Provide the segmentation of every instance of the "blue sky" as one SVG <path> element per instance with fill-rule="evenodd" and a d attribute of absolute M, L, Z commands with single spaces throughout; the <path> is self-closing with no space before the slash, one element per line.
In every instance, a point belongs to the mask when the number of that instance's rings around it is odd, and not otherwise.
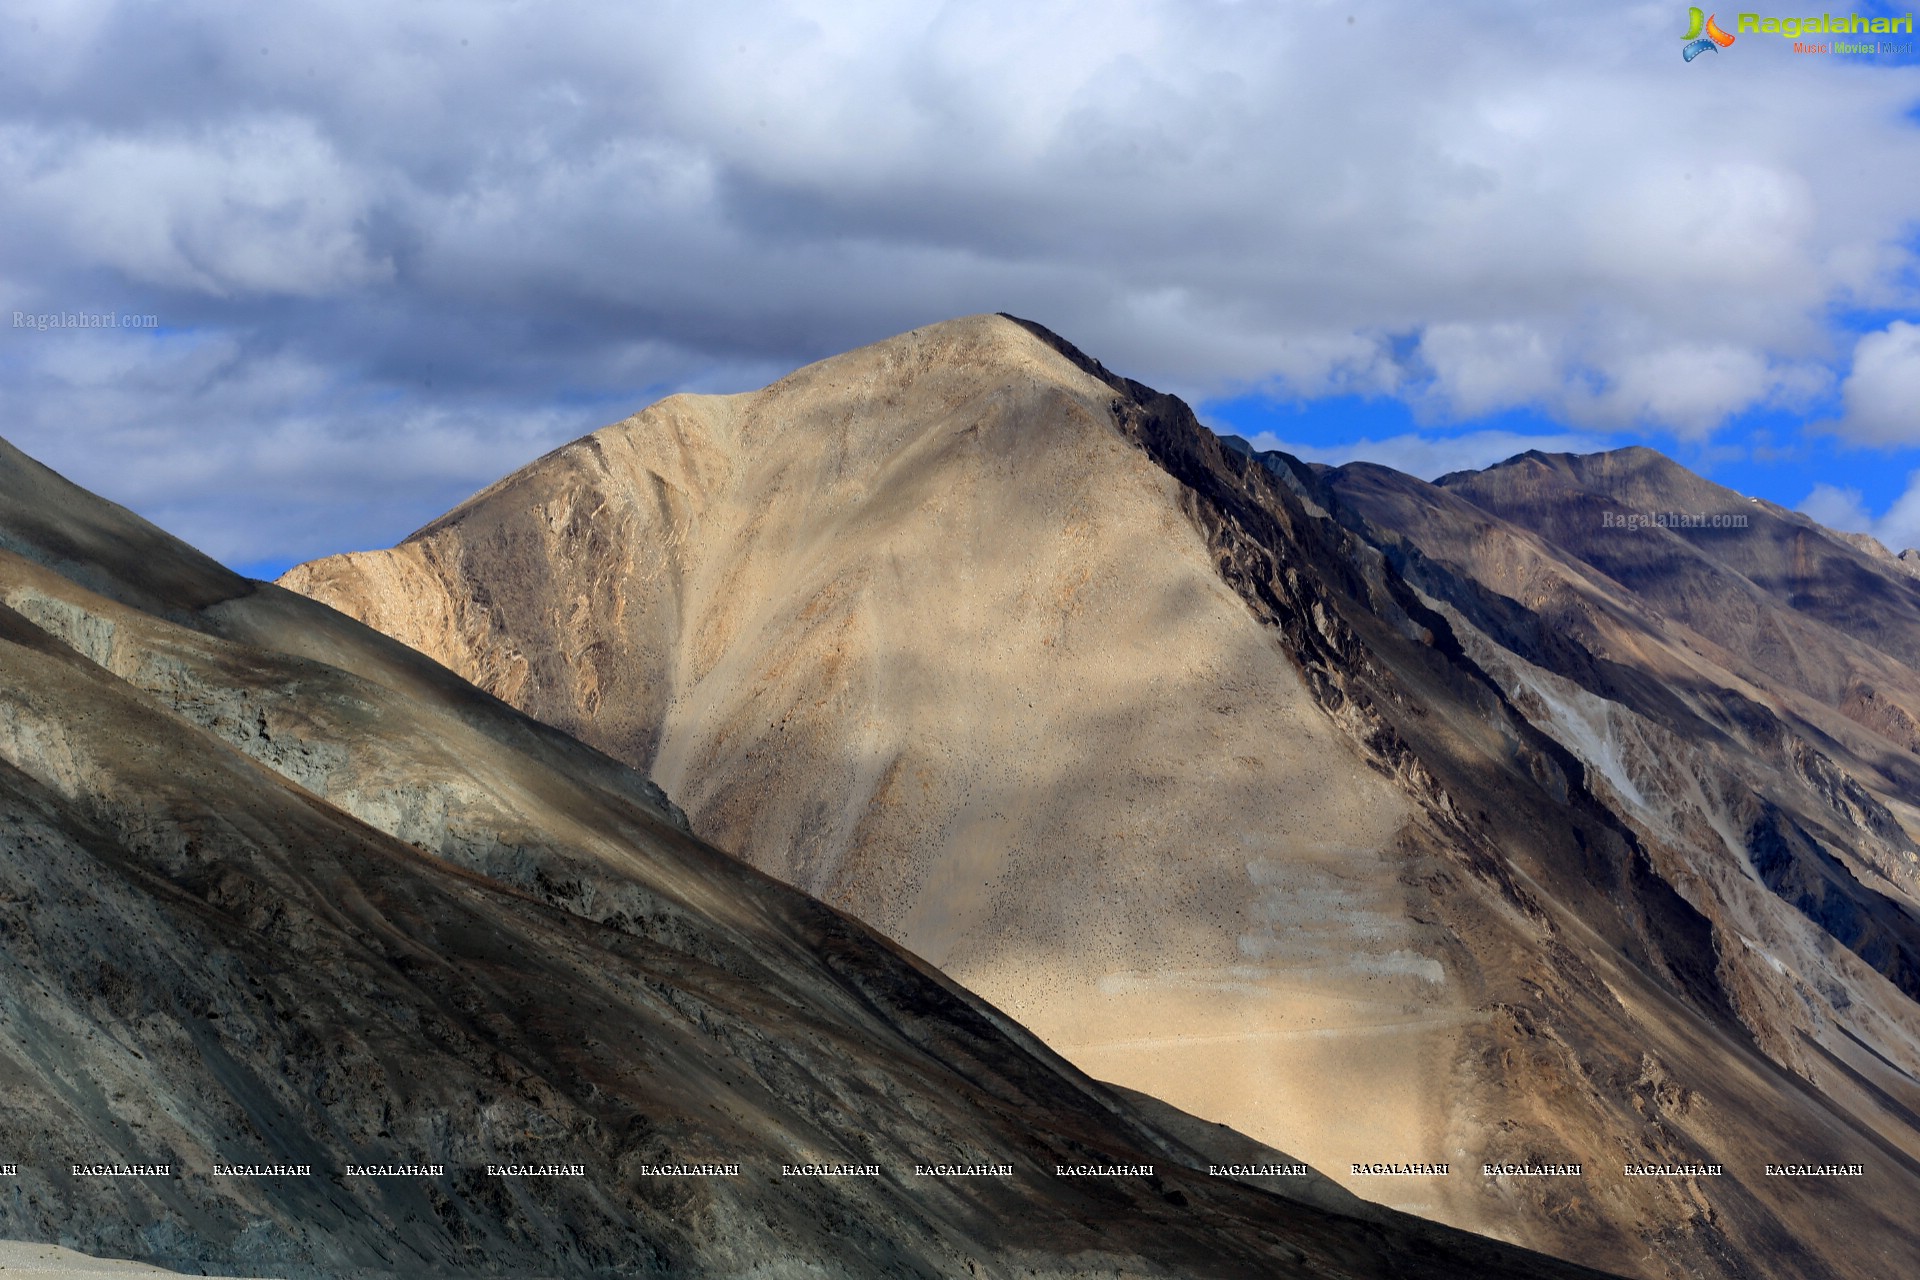
<path fill-rule="evenodd" d="M 1042 321 L 1119 371 L 1189 398 L 1214 426 L 1327 461 L 1363 456 L 1427 475 L 1539 449 L 1651 444 L 1724 483 L 1905 546 L 1920 533 L 1920 57 L 1795 54 L 1790 40 L 1756 34 L 1684 63 L 1685 5 L 1191 0 L 895 2 L 539 5 L 510 0 L 337 0 L 297 7 L 215 0 L 68 0 L 0 6 L 0 313 L 153 315 L 156 326 L 82 331 L 0 324 L 0 434 L 74 478 L 254 573 L 332 551 L 387 544 L 543 451 L 673 392 L 750 389 L 808 361 L 954 314 L 1004 310 Z"/>

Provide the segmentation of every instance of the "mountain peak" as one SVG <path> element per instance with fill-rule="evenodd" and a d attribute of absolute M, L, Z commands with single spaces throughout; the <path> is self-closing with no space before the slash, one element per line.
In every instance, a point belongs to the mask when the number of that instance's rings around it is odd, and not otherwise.
<path fill-rule="evenodd" d="M 1731 872 L 1748 852 L 1683 849 L 1620 797 L 1692 793 L 1662 766 L 1680 732 L 1761 718 L 1718 689 L 1695 708 L 1683 660 L 1644 676 L 1624 664 L 1662 636 L 1603 571 L 1733 575 L 1711 555 L 1791 567 L 1801 527 L 1767 513 L 1748 552 L 1616 517 L 1726 504 L 1719 490 L 1648 450 L 1526 455 L 1439 488 L 1384 470 L 1263 466 L 1204 429 L 1180 402 L 1118 375 L 1043 326 L 981 315 L 927 327 L 808 366 L 755 393 L 668 399 L 521 472 L 401 548 L 301 566 L 282 579 L 426 651 L 497 695 L 644 770 L 683 806 L 696 833 L 883 931 L 1017 1018 L 1090 1075 L 1159 1096 L 1445 1221 L 1642 1272 L 1653 1230 L 1662 1266 L 1720 1278 L 1871 1274 L 1774 1249 L 1778 1221 L 1811 1230 L 1784 1182 L 1703 1184 L 1714 1227 L 1675 1226 L 1658 1179 L 1624 1178 L 1616 1161 L 1820 1147 L 1832 1119 L 1765 1060 L 1740 1017 L 1794 1047 L 1774 1010 L 1808 1008 L 1743 938 L 1788 947 L 1800 916 Z M 1387 1151 L 1506 1160 L 1592 1156 L 1581 1213 L 1545 1182 L 1440 1177 L 1383 1190 L 1363 1170 Z M 1758 831 L 1761 864 L 1818 869 L 1803 830 L 1755 804 L 1677 821 L 1686 834 Z M 1852 942 L 1904 979 L 1904 933 L 1889 909 L 1857 894 Z M 1605 694 L 1625 688 L 1678 724 L 1615 745 Z M 1848 1207 L 1891 1238 L 1905 1231 L 1901 1196 L 1848 1183 Z M 1484 550 L 1491 561 L 1484 584 L 1433 567 Z M 1905 710 L 1874 686 L 1855 699 L 1891 726 Z M 1792 954 L 1808 967 L 1851 964 L 1810 944 Z M 1599 655 L 1578 648 L 1594 618 L 1608 626 Z M 1695 889 L 1724 884 L 1753 921 Z M 1455 539 L 1423 561 L 1412 549 L 1438 530 Z M 1406 536 L 1368 539 L 1387 511 Z"/>

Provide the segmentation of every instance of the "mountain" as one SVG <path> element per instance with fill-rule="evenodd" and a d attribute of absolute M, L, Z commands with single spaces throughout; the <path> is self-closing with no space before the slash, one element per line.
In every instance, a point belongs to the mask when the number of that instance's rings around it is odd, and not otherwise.
<path fill-rule="evenodd" d="M 1018 1018 L 1081 1070 L 1297 1153 L 1364 1197 L 1558 1255 L 1643 1277 L 1885 1277 L 1920 1255 L 1916 1009 L 1906 983 L 1912 814 L 1896 795 L 1916 760 L 1879 728 L 1908 712 L 1900 618 L 1848 650 L 1842 676 L 1795 630 L 1756 644 L 1779 677 L 1840 699 L 1818 723 L 1860 748 L 1838 752 L 1771 710 L 1741 665 L 1710 664 L 1682 640 L 1642 663 L 1660 582 L 1707 614 L 1720 592 L 1786 627 L 1796 609 L 1738 565 L 1649 561 L 1632 589 L 1469 494 L 1469 476 L 1436 487 L 1373 468 L 1336 472 L 1222 443 L 1178 401 L 1115 374 L 1036 324 L 986 315 L 932 326 L 813 365 L 748 395 L 671 398 L 533 462 L 389 550 L 333 557 L 291 570 L 282 583 L 370 623 L 518 707 L 643 770 L 683 807 L 696 834 L 873 925 Z M 1862 1166 L 1862 1176 L 1768 1176 L 1768 1163 Z M 1834 633 L 1854 597 L 1835 581 L 1820 606 Z M 1562 613 L 1609 628 L 1616 646 L 1592 649 Z M 1446 1175 L 1382 1176 L 1378 1167 L 1444 1164 Z M 1864 556 L 1813 530 L 1821 556 Z"/>
<path fill-rule="evenodd" d="M 1279 1151 L 1085 1078 L 1006 1016 L 867 928 L 700 841 L 657 787 L 630 769 L 501 703 L 416 653 L 294 592 L 247 580 L 0 444 L 0 1236 L 181 1268 L 299 1277 L 542 1276 L 1590 1276 L 1594 1273 L 1369 1206 L 1313 1174 L 1214 1176 L 1214 1163 L 1291 1164 Z"/>
<path fill-rule="evenodd" d="M 1869 1119 L 1909 1164 L 1920 1152 L 1912 1134 L 1920 1068 L 1920 855 L 1911 833 L 1919 828 L 1920 585 L 1890 556 L 1784 510 L 1714 486 L 1650 450 L 1637 448 L 1583 457 L 1526 454 L 1480 473 L 1451 474 L 1432 486 L 1378 467 L 1348 466 L 1326 476 L 1344 512 L 1440 610 L 1518 707 L 1575 753 L 1618 813 L 1715 925 L 1743 1019 L 1774 1058 Z"/>

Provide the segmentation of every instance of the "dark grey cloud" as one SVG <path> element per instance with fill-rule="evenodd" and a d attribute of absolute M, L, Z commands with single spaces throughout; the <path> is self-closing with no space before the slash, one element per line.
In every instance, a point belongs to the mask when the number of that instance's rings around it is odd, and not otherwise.
<path fill-rule="evenodd" d="M 1259 388 L 1299 398 L 1339 391 L 1405 396 L 1435 422 L 1533 405 L 1582 436 L 1648 424 L 1706 439 L 1733 413 L 1847 390 L 1857 439 L 1899 436 L 1883 395 L 1920 369 L 1902 329 L 1872 343 L 1830 317 L 1912 312 L 1920 132 L 1906 113 L 1920 92 L 1914 67 L 1846 67 L 1745 38 L 1722 57 L 1684 65 L 1670 4 L 1579 11 L 1517 3 L 1296 5 L 1154 0 L 1052 5 L 336 3 L 278 6 L 184 2 L 17 4 L 0 20 L 0 314 L 100 309 L 159 318 L 159 330 L 10 331 L 0 366 L 4 431 L 29 451 L 242 564 L 386 542 L 512 466 L 670 390 L 739 390 L 810 359 L 956 313 L 1005 309 L 1039 318 L 1129 373 L 1193 395 Z"/>

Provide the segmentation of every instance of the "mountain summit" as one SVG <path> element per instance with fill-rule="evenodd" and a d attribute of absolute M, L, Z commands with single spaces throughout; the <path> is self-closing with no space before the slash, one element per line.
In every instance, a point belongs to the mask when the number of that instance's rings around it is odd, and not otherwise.
<path fill-rule="evenodd" d="M 1018 1018 L 1081 1069 L 1296 1152 L 1363 1197 L 1639 1277 L 1878 1277 L 1920 1249 L 1909 1207 L 1920 1200 L 1920 1013 L 1904 980 L 1914 908 L 1912 816 L 1894 794 L 1917 762 L 1892 733 L 1907 709 L 1897 617 L 1831 676 L 1796 618 L 1836 629 L 1850 604 L 1840 581 L 1809 602 L 1766 572 L 1776 550 L 1693 556 L 1705 543 L 1665 528 L 1659 553 L 1593 539 L 1585 556 L 1554 543 L 1571 502 L 1628 514 L 1647 501 L 1704 503 L 1658 455 L 1507 463 L 1507 507 L 1469 475 L 1430 486 L 1379 468 L 1332 471 L 1224 445 L 1178 401 L 1116 375 L 1036 324 L 987 315 L 932 326 L 810 366 L 750 395 L 672 398 L 537 460 L 400 544 L 296 567 L 282 583 L 369 622 L 513 704 L 643 770 L 683 807 L 697 835 L 872 924 Z M 1748 656 L 1704 657 L 1672 603 L 1726 597 L 1785 630 Z M 1792 529 L 1806 554 L 1851 567 L 1868 559 L 1815 527 Z M 1804 714 L 1768 704 L 1756 672 L 1808 701 Z"/>

